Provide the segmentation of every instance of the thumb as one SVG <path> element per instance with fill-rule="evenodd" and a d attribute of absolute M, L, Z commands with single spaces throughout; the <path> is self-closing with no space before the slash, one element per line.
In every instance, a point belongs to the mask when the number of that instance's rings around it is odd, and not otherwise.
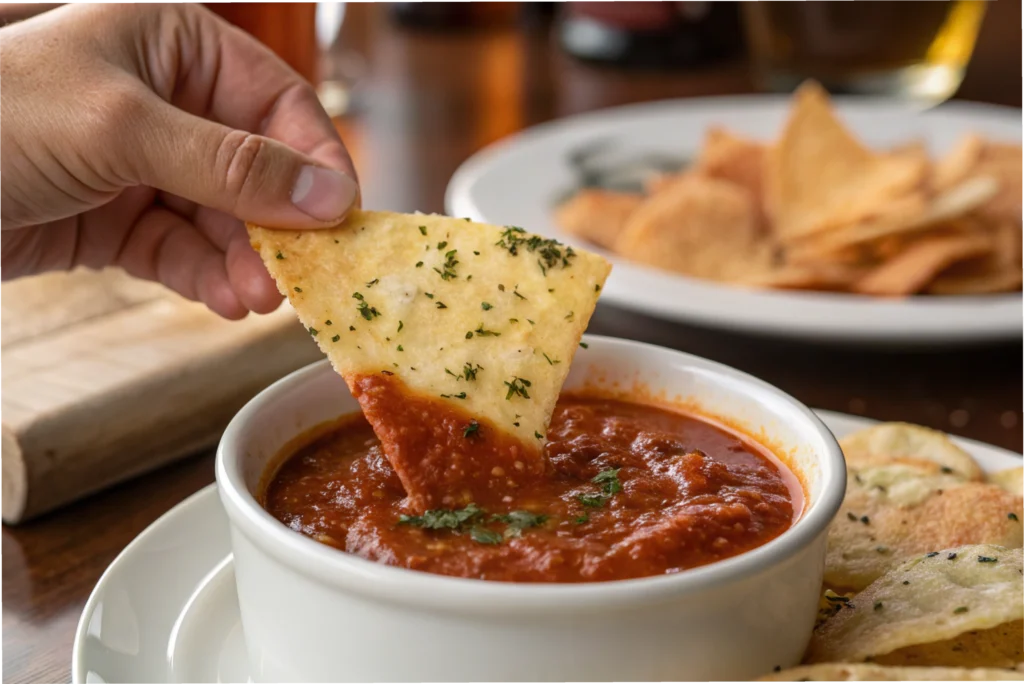
<path fill-rule="evenodd" d="M 238 130 L 191 115 L 160 100 L 152 112 L 156 124 L 132 127 L 145 132 L 137 147 L 143 153 L 136 163 L 139 183 L 166 191 L 202 205 L 231 214 L 244 221 L 285 228 L 316 228 L 336 224 L 358 201 L 359 191 L 357 183 L 352 177 L 270 138 Z"/>

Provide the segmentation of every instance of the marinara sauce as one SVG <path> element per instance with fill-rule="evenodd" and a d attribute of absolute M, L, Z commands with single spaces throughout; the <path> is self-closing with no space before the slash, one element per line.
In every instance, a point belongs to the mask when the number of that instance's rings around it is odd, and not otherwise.
<path fill-rule="evenodd" d="M 672 573 L 727 558 L 764 544 L 789 528 L 802 509 L 802 490 L 795 477 L 760 446 L 746 438 L 694 416 L 645 405 L 585 396 L 563 396 L 557 405 L 548 431 L 545 455 L 550 464 L 549 476 L 528 482 L 485 509 L 474 504 L 452 510 L 432 510 L 417 516 L 409 511 L 404 488 L 362 415 L 349 416 L 292 454 L 269 481 L 263 500 L 267 511 L 290 528 L 336 548 L 378 562 L 445 575 L 501 581 L 536 582 L 606 581 Z"/>

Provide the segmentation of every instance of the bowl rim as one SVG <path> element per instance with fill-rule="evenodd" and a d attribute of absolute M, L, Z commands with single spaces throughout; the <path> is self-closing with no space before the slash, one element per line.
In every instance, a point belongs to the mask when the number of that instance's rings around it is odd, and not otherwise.
<path fill-rule="evenodd" d="M 846 480 L 845 461 L 836 439 L 820 419 L 804 404 L 767 382 L 723 364 L 680 351 L 641 342 L 603 336 L 585 335 L 584 339 L 591 348 L 610 348 L 613 353 L 670 354 L 676 361 L 774 396 L 805 421 L 805 431 L 815 433 L 825 447 L 818 460 L 822 481 L 819 495 L 811 499 L 800 518 L 782 534 L 758 547 L 726 559 L 676 573 L 602 582 L 558 583 L 513 583 L 447 576 L 382 564 L 334 549 L 289 529 L 262 508 L 246 486 L 241 471 L 245 430 L 264 405 L 278 399 L 284 392 L 295 391 L 323 372 L 334 372 L 326 358 L 311 364 L 280 379 L 257 394 L 232 418 L 217 448 L 215 471 L 221 499 L 232 527 L 246 536 L 254 546 L 297 572 L 325 584 L 379 600 L 427 609 L 492 614 L 498 606 L 505 613 L 531 613 L 571 609 L 583 612 L 659 602 L 670 596 L 702 592 L 757 575 L 796 556 L 823 534 L 838 511 L 845 494 Z"/>

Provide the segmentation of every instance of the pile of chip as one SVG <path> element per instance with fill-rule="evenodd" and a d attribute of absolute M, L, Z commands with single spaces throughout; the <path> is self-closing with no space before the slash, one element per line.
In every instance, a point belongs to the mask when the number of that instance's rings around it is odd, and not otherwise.
<path fill-rule="evenodd" d="M 1024 468 L 1015 468 L 987 476 L 973 459 L 941 432 L 905 423 L 886 423 L 852 434 L 841 441 L 848 468 L 848 486 L 842 506 L 829 530 L 824 589 L 817 623 L 802 666 L 764 677 L 768 680 L 1024 680 L 1024 570 L 1022 564 L 1024 505 Z"/>
<path fill-rule="evenodd" d="M 583 190 L 556 209 L 556 221 L 564 230 L 634 261 L 690 276 L 755 287 L 839 291 L 879 296 L 984 294 L 1020 290 L 1022 283 L 1022 145 L 998 143 L 970 134 L 939 159 L 932 159 L 921 141 L 882 151 L 869 150 L 842 125 L 822 87 L 810 81 L 795 92 L 792 109 L 780 137 L 773 145 L 746 139 L 719 128 L 710 129 L 696 162 L 679 174 L 651 178 L 643 195 L 595 189 Z"/>

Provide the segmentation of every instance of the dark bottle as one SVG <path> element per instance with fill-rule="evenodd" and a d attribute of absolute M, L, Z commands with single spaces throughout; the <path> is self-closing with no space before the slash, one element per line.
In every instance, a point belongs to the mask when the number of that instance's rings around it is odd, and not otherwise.
<path fill-rule="evenodd" d="M 432 30 L 451 30 L 485 28 L 508 23 L 515 19 L 518 9 L 518 3 L 506 2 L 413 2 L 411 3 L 390 3 L 389 8 L 390 15 L 394 21 L 400 25 L 408 28 Z"/>
<path fill-rule="evenodd" d="M 738 7 L 732 2 L 581 2 L 562 4 L 558 33 L 560 44 L 568 53 L 580 59 L 629 67 L 652 68 L 674 68 L 702 65 L 736 56 L 742 51 L 743 41 Z"/>

